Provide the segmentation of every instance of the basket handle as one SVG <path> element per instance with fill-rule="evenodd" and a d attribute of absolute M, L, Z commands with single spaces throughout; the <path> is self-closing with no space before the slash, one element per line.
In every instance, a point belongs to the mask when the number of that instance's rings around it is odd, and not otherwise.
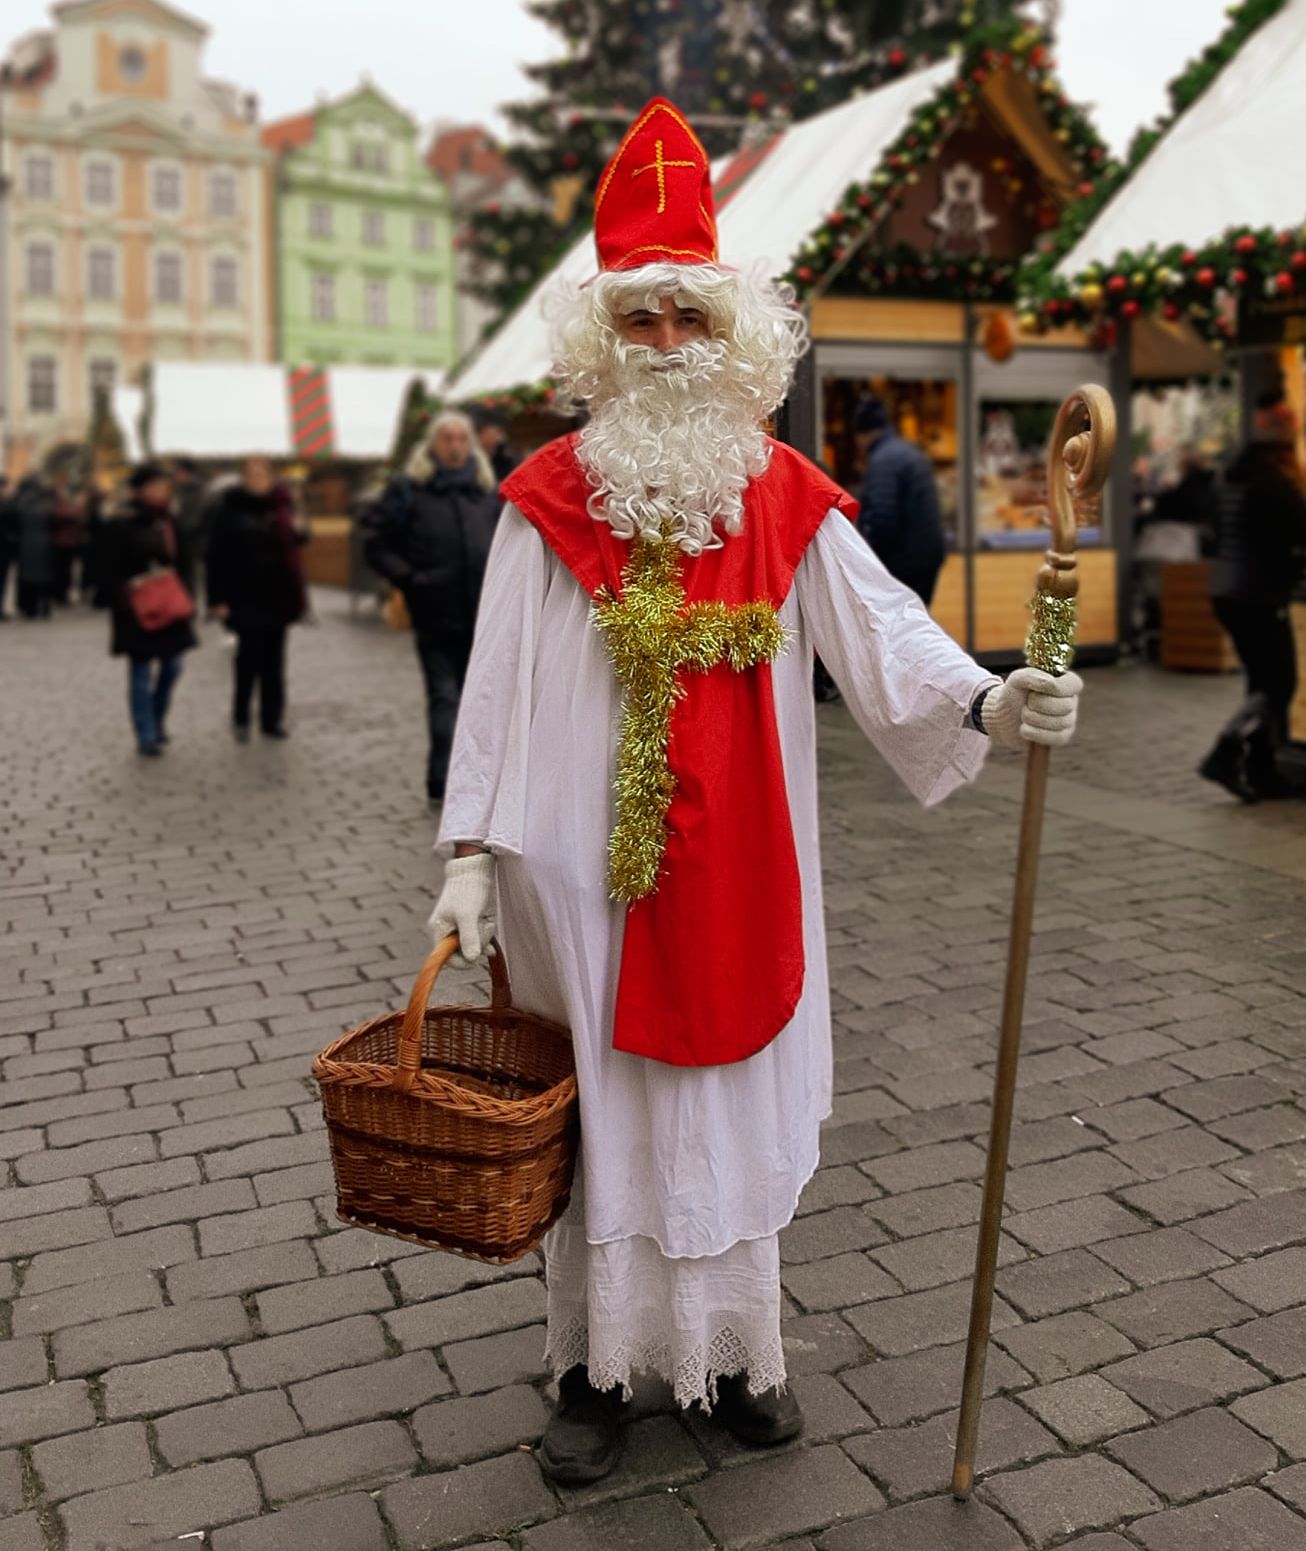
<path fill-rule="evenodd" d="M 409 999 L 399 1040 L 393 1086 L 400 1091 L 409 1091 L 420 1069 L 424 1020 L 437 977 L 459 947 L 458 935 L 452 932 L 435 946 L 419 972 Z M 511 1006 L 511 987 L 505 959 L 498 940 L 493 938 L 488 956 L 491 978 L 491 1006 L 497 1010 Z"/>

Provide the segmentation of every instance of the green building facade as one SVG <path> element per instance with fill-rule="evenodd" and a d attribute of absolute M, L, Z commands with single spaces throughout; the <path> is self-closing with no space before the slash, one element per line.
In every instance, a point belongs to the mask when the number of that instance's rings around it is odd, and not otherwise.
<path fill-rule="evenodd" d="M 424 163 L 417 123 L 366 82 L 348 96 L 265 127 L 263 141 L 279 154 L 272 184 L 277 356 L 291 366 L 347 363 L 449 369 L 458 355 L 452 216 L 446 189 Z"/>

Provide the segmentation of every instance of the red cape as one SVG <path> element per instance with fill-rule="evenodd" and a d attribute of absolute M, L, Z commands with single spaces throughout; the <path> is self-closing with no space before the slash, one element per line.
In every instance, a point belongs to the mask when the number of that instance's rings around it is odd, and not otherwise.
<path fill-rule="evenodd" d="M 723 663 L 707 672 L 683 675 L 684 695 L 672 708 L 668 760 L 677 785 L 667 817 L 668 840 L 657 890 L 628 907 L 614 1019 L 613 1048 L 678 1065 L 703 1066 L 743 1060 L 770 1042 L 791 1020 L 801 995 L 805 971 L 800 884 L 768 663 L 738 673 Z M 687 604 L 711 599 L 734 606 L 761 600 L 782 607 L 808 543 L 832 507 L 854 518 L 857 502 L 791 447 L 772 441 L 770 466 L 744 493 L 744 531 L 698 557 L 679 557 Z M 587 513 L 588 485 L 573 435 L 550 442 L 520 466 L 501 487 L 591 597 L 606 589 L 618 598 L 631 546 Z"/>

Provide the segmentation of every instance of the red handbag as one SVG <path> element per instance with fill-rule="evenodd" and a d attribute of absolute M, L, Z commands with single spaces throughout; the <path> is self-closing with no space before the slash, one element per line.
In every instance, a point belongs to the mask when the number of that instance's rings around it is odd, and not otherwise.
<path fill-rule="evenodd" d="M 155 632 L 192 618 L 196 610 L 194 600 L 173 566 L 153 568 L 129 582 L 129 602 L 137 622 L 144 631 Z M 163 545 L 168 558 L 176 554 L 176 542 L 171 522 L 165 521 L 163 525 Z"/>
<path fill-rule="evenodd" d="M 147 573 L 131 581 L 129 599 L 134 616 L 142 629 L 148 632 L 155 632 L 192 618 L 195 612 L 195 603 L 174 568 L 166 567 Z"/>

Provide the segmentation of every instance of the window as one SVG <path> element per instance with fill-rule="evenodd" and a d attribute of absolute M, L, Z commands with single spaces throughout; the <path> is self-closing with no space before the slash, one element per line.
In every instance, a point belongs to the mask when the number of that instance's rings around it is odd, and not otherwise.
<path fill-rule="evenodd" d="M 92 300 L 114 300 L 116 293 L 116 263 L 113 249 L 106 247 L 90 247 L 87 253 L 87 297 Z"/>
<path fill-rule="evenodd" d="M 362 142 L 353 142 L 350 148 L 350 164 L 353 169 L 360 170 L 366 170 L 368 163 L 368 149 Z"/>
<path fill-rule="evenodd" d="M 85 172 L 85 197 L 87 205 L 100 206 L 111 206 L 115 200 L 115 171 L 113 163 L 100 159 L 87 161 Z"/>
<path fill-rule="evenodd" d="M 389 167 L 388 147 L 383 142 L 373 146 L 371 150 L 371 160 L 372 170 L 383 175 L 388 173 Z"/>
<path fill-rule="evenodd" d="M 55 197 L 55 166 L 53 156 L 45 153 L 33 153 L 24 158 L 24 191 L 26 199 L 34 201 L 52 201 Z"/>
<path fill-rule="evenodd" d="M 117 373 L 117 362 L 112 358 L 92 358 L 89 363 L 89 387 L 92 406 L 98 394 L 102 393 L 107 397 L 111 396 L 115 385 Z"/>
<path fill-rule="evenodd" d="M 138 83 L 144 79 L 147 69 L 147 59 L 142 49 L 132 44 L 121 49 L 118 59 L 119 71 L 122 80 L 128 83 Z"/>
<path fill-rule="evenodd" d="M 371 246 L 382 246 L 385 240 L 384 227 L 384 216 L 382 212 L 373 210 L 368 210 L 363 212 L 362 227 L 362 240 L 364 244 Z"/>
<path fill-rule="evenodd" d="M 437 323 L 437 303 L 436 286 L 431 283 L 417 283 L 415 294 L 415 326 L 420 331 L 427 332 L 435 330 Z"/>
<path fill-rule="evenodd" d="M 235 174 L 228 170 L 217 170 L 211 173 L 209 181 L 209 215 L 214 218 L 234 218 L 237 213 L 237 191 Z"/>
<path fill-rule="evenodd" d="M 232 256 L 217 256 L 212 259 L 210 273 L 210 302 L 215 307 L 235 307 L 238 302 L 238 261 Z"/>
<path fill-rule="evenodd" d="M 154 268 L 154 298 L 157 303 L 176 305 L 183 301 L 183 263 L 181 254 L 176 252 L 160 252 L 155 255 Z"/>
<path fill-rule="evenodd" d="M 180 168 L 174 166 L 157 166 L 153 169 L 152 188 L 152 199 L 155 210 L 163 212 L 173 212 L 180 211 L 182 207 L 182 181 Z"/>
<path fill-rule="evenodd" d="M 36 414 L 54 413 L 57 406 L 56 379 L 56 362 L 54 357 L 47 355 L 37 355 L 29 358 L 27 365 L 27 398 L 29 411 Z"/>
<path fill-rule="evenodd" d="M 388 286 L 386 281 L 372 279 L 366 281 L 365 292 L 365 315 L 367 327 L 384 328 L 388 326 Z"/>
<path fill-rule="evenodd" d="M 34 297 L 52 297 L 55 292 L 55 249 L 52 242 L 30 242 L 25 249 L 25 288 L 27 295 Z"/>
<path fill-rule="evenodd" d="M 314 273 L 312 277 L 311 294 L 311 315 L 314 322 L 329 323 L 336 321 L 335 294 L 335 276 L 324 273 Z"/>
<path fill-rule="evenodd" d="M 333 234 L 333 208 L 330 204 L 314 202 L 309 206 L 309 234 L 316 238 L 331 238 Z"/>
<path fill-rule="evenodd" d="M 420 217 L 415 220 L 414 227 L 414 247 L 416 251 L 423 252 L 433 251 L 435 244 L 435 224 L 432 218 Z"/>

